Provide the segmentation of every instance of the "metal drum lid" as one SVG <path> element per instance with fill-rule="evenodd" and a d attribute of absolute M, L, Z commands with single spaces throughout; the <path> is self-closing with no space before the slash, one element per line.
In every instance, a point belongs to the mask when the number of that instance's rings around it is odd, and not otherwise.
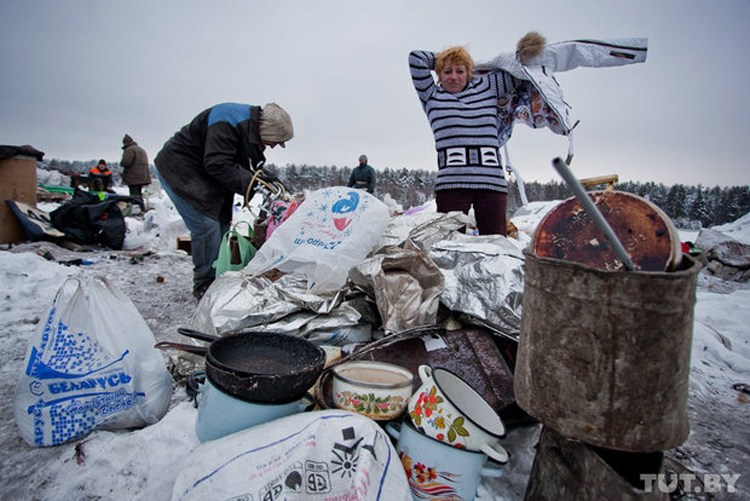
<path fill-rule="evenodd" d="M 594 191 L 588 193 L 623 245 L 638 271 L 671 271 L 679 266 L 682 256 L 679 234 L 670 218 L 654 204 L 633 194 L 617 191 Z M 576 262 L 597 269 L 608 271 L 617 271 L 625 268 L 605 236 L 582 207 L 576 198 L 572 197 L 562 202 L 544 216 L 537 227 L 531 244 L 532 252 L 538 256 Z"/>

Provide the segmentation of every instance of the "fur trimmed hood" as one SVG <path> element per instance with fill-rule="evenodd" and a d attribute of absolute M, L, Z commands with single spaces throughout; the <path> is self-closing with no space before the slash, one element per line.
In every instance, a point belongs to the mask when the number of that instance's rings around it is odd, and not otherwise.
<path fill-rule="evenodd" d="M 576 40 L 547 44 L 543 36 L 535 32 L 529 32 L 518 41 L 516 53 L 502 53 L 488 61 L 478 63 L 475 68 L 476 74 L 484 74 L 499 70 L 505 71 L 519 79 L 532 82 L 542 99 L 552 109 L 559 119 L 560 127 L 553 131 L 568 136 L 576 124 L 572 118 L 570 106 L 564 101 L 562 90 L 553 76 L 555 72 L 567 71 L 579 67 L 612 67 L 645 62 L 647 54 L 648 38 L 635 38 L 592 40 Z"/>

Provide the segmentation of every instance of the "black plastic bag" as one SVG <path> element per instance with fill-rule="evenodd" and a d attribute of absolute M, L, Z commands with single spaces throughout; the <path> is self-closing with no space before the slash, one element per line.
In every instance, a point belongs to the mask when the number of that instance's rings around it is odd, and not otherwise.
<path fill-rule="evenodd" d="M 50 218 L 53 226 L 64 233 L 68 239 L 81 244 L 100 244 L 116 250 L 122 249 L 124 241 L 126 229 L 124 217 L 118 205 L 119 199 L 130 200 L 130 197 L 111 197 L 101 201 L 98 196 L 77 188 L 71 200 L 50 213 Z"/>

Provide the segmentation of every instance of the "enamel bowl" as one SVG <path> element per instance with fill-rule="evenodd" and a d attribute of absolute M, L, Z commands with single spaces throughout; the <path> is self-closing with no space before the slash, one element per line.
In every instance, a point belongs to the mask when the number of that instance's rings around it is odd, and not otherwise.
<path fill-rule="evenodd" d="M 383 362 L 369 361 L 348 361 L 336 366 L 331 369 L 333 376 L 332 386 L 333 400 L 337 408 L 361 414 L 375 420 L 385 421 L 397 418 L 404 412 L 412 394 L 414 376 L 409 370 L 397 365 Z"/>

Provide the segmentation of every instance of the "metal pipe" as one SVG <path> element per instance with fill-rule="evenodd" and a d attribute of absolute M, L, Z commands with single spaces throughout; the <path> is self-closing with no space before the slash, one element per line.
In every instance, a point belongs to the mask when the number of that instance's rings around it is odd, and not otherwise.
<path fill-rule="evenodd" d="M 525 189 L 525 185 L 523 180 L 519 173 L 512 164 L 510 160 L 507 143 L 503 146 L 506 159 L 506 169 L 515 176 L 516 182 L 518 186 L 519 191 L 522 203 L 522 207 L 528 205 L 528 200 Z"/>

